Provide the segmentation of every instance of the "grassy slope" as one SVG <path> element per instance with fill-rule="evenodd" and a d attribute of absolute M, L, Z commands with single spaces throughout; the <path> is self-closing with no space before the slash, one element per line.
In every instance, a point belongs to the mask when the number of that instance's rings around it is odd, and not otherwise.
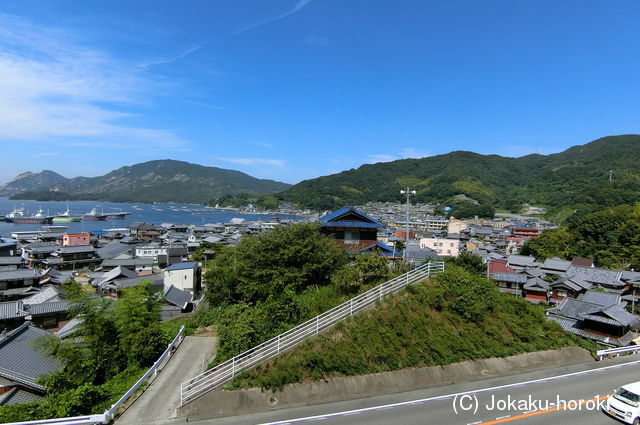
<path fill-rule="evenodd" d="M 389 298 L 376 308 L 363 313 L 275 360 L 241 376 L 233 383 L 232 387 L 259 387 L 275 390 L 289 384 L 311 379 L 317 380 L 339 375 L 358 375 L 413 367 L 443 365 L 471 359 L 507 356 L 525 352 L 559 348 L 569 345 L 579 345 L 589 349 L 595 348 L 592 344 L 563 331 L 556 323 L 546 321 L 542 308 L 500 293 L 493 286 L 481 298 L 496 300 L 494 307 L 482 310 L 475 307 L 463 311 L 450 302 L 459 302 L 441 298 L 444 283 L 439 280 L 411 287 L 400 295 Z M 469 310 L 479 312 L 467 320 Z M 456 280 L 460 275 L 467 272 L 456 271 Z"/>

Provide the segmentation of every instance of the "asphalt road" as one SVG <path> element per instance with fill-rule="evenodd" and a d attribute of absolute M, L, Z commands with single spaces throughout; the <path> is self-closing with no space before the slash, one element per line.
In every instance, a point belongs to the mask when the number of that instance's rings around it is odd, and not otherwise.
<path fill-rule="evenodd" d="M 275 425 L 321 423 L 325 425 L 339 424 L 356 425 L 419 425 L 435 424 L 488 425 L 509 423 L 526 425 L 554 423 L 575 425 L 610 424 L 614 425 L 620 423 L 602 413 L 598 402 L 605 400 L 612 390 L 623 384 L 640 380 L 640 361 L 637 356 L 599 362 L 589 365 L 578 365 L 492 379 L 385 396 L 285 410 L 278 410 L 257 414 L 199 421 L 190 418 L 188 423 L 228 425 L 270 424 Z"/>

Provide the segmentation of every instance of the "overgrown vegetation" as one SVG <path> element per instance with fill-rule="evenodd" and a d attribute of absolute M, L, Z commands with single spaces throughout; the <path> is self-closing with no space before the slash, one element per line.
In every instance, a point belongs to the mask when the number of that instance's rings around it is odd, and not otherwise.
<path fill-rule="evenodd" d="M 377 255 L 366 255 L 351 259 L 331 238 L 321 234 L 319 224 L 311 223 L 277 228 L 269 234 L 245 238 L 235 247 L 223 247 L 211 262 L 205 277 L 207 285 L 206 297 L 212 307 L 210 311 L 198 313 L 195 322 L 200 326 L 215 324 L 219 338 L 219 346 L 216 363 L 238 354 L 338 304 L 355 294 L 389 278 L 391 273 L 387 260 Z M 404 270 L 393 270 L 398 274 Z"/>
<path fill-rule="evenodd" d="M 544 231 L 541 236 L 527 242 L 522 251 L 526 255 L 532 255 L 541 260 L 551 257 L 557 257 L 568 259 L 578 256 L 593 258 L 599 267 L 618 269 L 640 268 L 640 202 L 634 206 L 623 205 L 589 214 L 573 220 L 566 226 Z"/>
<path fill-rule="evenodd" d="M 341 375 L 348 376 L 387 371 L 408 367 L 444 365 L 465 360 L 493 357 L 503 357 L 525 352 L 559 348 L 570 345 L 577 345 L 593 350 L 593 344 L 565 332 L 555 323 L 546 320 L 542 308 L 499 292 L 493 281 L 473 274 L 451 264 L 448 270 L 427 283 L 411 286 L 402 294 L 388 298 L 376 308 L 363 313 L 271 362 L 252 371 L 243 374 L 232 383 L 232 387 L 258 387 L 275 391 L 289 384 L 311 379 L 318 380 Z"/>
<path fill-rule="evenodd" d="M 126 392 L 165 349 L 172 336 L 164 332 L 159 325 L 159 308 L 160 294 L 149 289 L 149 282 L 142 282 L 139 286 L 123 290 L 122 297 L 115 301 L 93 296 L 73 281 L 63 287 L 68 299 L 73 306 L 71 313 L 80 320 L 79 331 L 70 338 L 61 340 L 51 335 L 39 341 L 41 350 L 62 360 L 64 368 L 39 380 L 45 388 L 47 395 L 45 401 L 0 407 L 0 422 L 9 422 L 101 413 Z"/>

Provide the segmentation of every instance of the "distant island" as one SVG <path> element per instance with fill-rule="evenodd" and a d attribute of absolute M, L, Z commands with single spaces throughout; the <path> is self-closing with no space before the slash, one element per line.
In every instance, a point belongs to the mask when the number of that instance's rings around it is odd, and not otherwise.
<path fill-rule="evenodd" d="M 102 176 L 91 178 L 84 177 L 66 178 L 52 171 L 46 170 L 39 173 L 28 172 L 20 175 L 11 181 L 0 186 L 0 196 L 7 196 L 11 199 L 31 199 L 41 201 L 60 201 L 89 200 L 119 202 L 168 202 L 205 203 L 226 194 L 252 193 L 263 194 L 279 192 L 290 186 L 289 184 L 253 177 L 239 171 L 205 166 L 172 160 L 157 160 L 120 168 Z"/>

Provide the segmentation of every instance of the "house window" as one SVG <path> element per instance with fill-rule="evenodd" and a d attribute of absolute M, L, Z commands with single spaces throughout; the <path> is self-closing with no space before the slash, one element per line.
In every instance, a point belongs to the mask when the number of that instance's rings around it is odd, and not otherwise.
<path fill-rule="evenodd" d="M 563 297 L 567 297 L 568 294 L 566 290 L 558 290 L 557 293 L 557 295 Z"/>
<path fill-rule="evenodd" d="M 447 254 L 451 254 L 451 250 L 447 250 Z"/>
<path fill-rule="evenodd" d="M 344 235 L 344 243 L 347 244 L 357 244 L 359 241 L 359 232 L 355 230 L 345 230 Z"/>
<path fill-rule="evenodd" d="M 452 243 L 450 243 L 450 247 L 453 247 L 454 244 Z"/>

